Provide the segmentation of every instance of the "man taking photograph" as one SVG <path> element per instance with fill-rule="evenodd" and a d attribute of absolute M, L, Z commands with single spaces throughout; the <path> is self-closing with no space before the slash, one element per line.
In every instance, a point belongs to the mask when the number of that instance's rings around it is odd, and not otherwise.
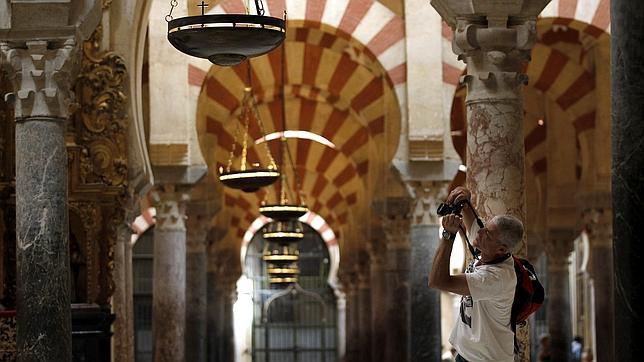
<path fill-rule="evenodd" d="M 459 315 L 449 340 L 457 352 L 456 361 L 480 362 L 484 361 L 507 362 L 514 362 L 514 334 L 511 328 L 511 311 L 517 281 L 511 252 L 522 240 L 524 230 L 522 222 L 511 215 L 500 215 L 493 217 L 482 229 L 475 221 L 475 215 L 469 202 L 471 195 L 470 191 L 463 187 L 458 187 L 449 194 L 446 203 L 453 205 L 465 204 L 461 211 L 462 215 L 450 214 L 442 218 L 443 231 L 440 243 L 435 255 L 429 278 L 429 287 L 462 295 Z M 464 274 L 450 275 L 449 265 L 453 244 L 457 233 L 466 229 L 470 240 L 474 237 L 472 244 L 480 253 L 480 259 L 473 261 L 468 267 Z"/>

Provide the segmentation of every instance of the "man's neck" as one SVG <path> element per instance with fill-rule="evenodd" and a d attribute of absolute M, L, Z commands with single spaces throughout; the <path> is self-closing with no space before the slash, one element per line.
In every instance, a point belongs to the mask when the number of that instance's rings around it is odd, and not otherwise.
<path fill-rule="evenodd" d="M 495 264 L 503 261 L 511 254 L 507 253 L 498 253 L 490 255 L 486 255 L 482 253 L 481 255 L 480 262 L 482 264 Z"/>

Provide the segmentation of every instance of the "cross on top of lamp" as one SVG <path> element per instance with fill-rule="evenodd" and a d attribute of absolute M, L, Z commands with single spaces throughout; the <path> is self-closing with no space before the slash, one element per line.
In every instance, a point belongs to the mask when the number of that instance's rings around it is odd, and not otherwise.
<path fill-rule="evenodd" d="M 286 28 L 286 21 L 279 18 L 264 16 L 265 11 L 261 0 L 254 0 L 256 15 L 251 15 L 249 0 L 246 5 L 247 14 L 205 14 L 205 8 L 209 5 L 203 1 L 197 6 L 201 8 L 201 15 L 195 16 L 189 16 L 173 19 L 172 12 L 177 5 L 177 0 L 170 0 L 171 9 L 164 19 L 168 22 L 168 41 L 178 50 L 188 55 L 208 59 L 213 63 L 222 66 L 230 66 L 239 64 L 245 59 L 259 56 L 267 53 L 278 47 L 285 40 Z"/>

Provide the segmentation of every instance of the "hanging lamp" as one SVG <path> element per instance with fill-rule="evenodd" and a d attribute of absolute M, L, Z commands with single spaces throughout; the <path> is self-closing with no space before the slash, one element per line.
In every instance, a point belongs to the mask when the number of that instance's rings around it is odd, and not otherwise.
<path fill-rule="evenodd" d="M 299 261 L 299 251 L 295 248 L 289 247 L 289 245 L 279 245 L 275 247 L 271 247 L 270 243 L 266 243 L 262 258 L 266 262 L 276 265 L 285 265 L 293 263 Z"/>
<path fill-rule="evenodd" d="M 298 276 L 300 272 L 299 268 L 296 262 L 284 266 L 280 266 L 271 264 L 268 264 L 267 271 L 269 278 L 269 283 L 273 284 L 294 283 L 298 282 Z"/>
<path fill-rule="evenodd" d="M 185 54 L 210 60 L 214 64 L 222 66 L 234 66 L 249 58 L 256 57 L 267 53 L 278 47 L 284 41 L 286 32 L 286 20 L 274 17 L 264 16 L 265 12 L 262 0 L 254 0 L 256 15 L 250 15 L 249 0 L 246 3 L 247 14 L 217 14 L 205 15 L 205 8 L 209 5 L 201 0 L 201 15 L 195 16 L 189 16 L 173 19 L 172 12 L 177 5 L 177 0 L 170 0 L 170 12 L 165 18 L 168 23 L 167 40 L 177 49 Z"/>
<path fill-rule="evenodd" d="M 307 213 L 309 209 L 302 201 L 302 195 L 298 193 L 300 186 L 292 156 L 284 135 L 286 131 L 286 79 L 285 75 L 286 71 L 286 47 L 282 44 L 281 74 L 282 92 L 282 110 L 281 114 L 282 130 L 282 135 L 280 138 L 280 168 L 281 172 L 280 181 L 280 191 L 277 203 L 273 204 L 262 203 L 258 211 L 263 215 L 274 220 L 267 225 L 264 229 L 264 238 L 269 241 L 284 244 L 298 241 L 304 238 L 304 229 L 298 218 Z M 287 156 L 293 173 L 294 185 L 297 196 L 289 198 L 297 201 L 291 204 L 286 190 L 290 190 L 284 166 L 284 161 Z"/>
<path fill-rule="evenodd" d="M 235 152 L 239 134 L 239 124 L 236 131 L 226 168 L 222 167 L 219 168 L 219 179 L 225 186 L 236 189 L 240 189 L 245 192 L 254 192 L 261 188 L 269 185 L 275 182 L 280 177 L 280 173 L 269 149 L 268 145 L 265 145 L 265 151 L 268 162 L 267 167 L 262 167 L 260 163 L 256 163 L 250 166 L 247 164 L 248 142 L 248 136 L 249 125 L 252 120 L 256 121 L 261 134 L 265 134 L 264 127 L 258 112 L 255 98 L 252 91 L 252 86 L 247 86 L 244 90 L 244 96 L 242 100 L 242 108 L 240 116 L 240 120 L 243 126 L 242 135 L 242 145 L 239 169 L 233 169 L 233 161 L 235 157 Z M 251 64 L 248 60 L 248 83 L 251 84 Z"/>

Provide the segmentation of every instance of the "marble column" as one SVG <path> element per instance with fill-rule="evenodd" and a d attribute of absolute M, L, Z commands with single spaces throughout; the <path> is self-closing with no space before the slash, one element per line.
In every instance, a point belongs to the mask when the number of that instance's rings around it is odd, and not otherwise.
<path fill-rule="evenodd" d="M 386 324 L 386 250 L 383 241 L 375 240 L 369 244 L 370 265 L 371 305 L 371 356 L 373 362 L 384 362 L 387 325 Z"/>
<path fill-rule="evenodd" d="M 387 241 L 386 248 L 387 252 L 386 281 L 387 294 L 386 303 L 386 326 L 385 361 L 410 361 L 410 248 L 409 236 L 410 228 L 410 199 L 403 197 L 395 198 L 391 197 L 386 200 L 386 213 L 382 219 Z"/>
<path fill-rule="evenodd" d="M 592 279 L 595 296 L 594 303 L 594 314 L 596 337 L 596 350 L 592 352 L 598 361 L 608 361 L 613 359 L 614 339 L 614 332 L 613 328 L 614 320 L 613 311 L 614 301 L 612 293 L 613 289 L 613 261 L 612 238 L 612 210 L 610 206 L 611 201 L 609 193 L 594 193 L 585 198 L 590 200 L 583 209 L 582 216 L 590 246 L 590 263 L 589 272 Z M 585 345 L 589 346 L 591 341 L 585 340 Z"/>
<path fill-rule="evenodd" d="M 185 361 L 185 346 L 184 342 L 185 326 L 186 247 L 185 204 L 188 200 L 188 195 L 170 183 L 156 189 L 153 194 L 156 202 L 156 223 L 154 235 L 153 292 L 153 313 L 154 357 L 155 361 Z"/>
<path fill-rule="evenodd" d="M 359 361 L 366 362 L 372 362 L 371 351 L 371 295 L 369 275 L 369 270 L 364 270 L 364 268 L 358 276 L 358 299 L 359 311 L 358 315 L 359 337 Z"/>
<path fill-rule="evenodd" d="M 549 229 L 545 247 L 548 260 L 548 285 L 546 293 L 548 298 L 547 303 L 548 328 L 550 336 L 552 356 L 552 361 L 567 361 L 569 356 L 572 326 L 571 321 L 570 309 L 569 278 L 569 255 L 572 250 L 575 234 L 572 230 L 564 229 Z"/>
<path fill-rule="evenodd" d="M 524 65 L 528 61 L 530 50 L 536 40 L 536 18 L 550 0 L 522 0 L 492 3 L 484 0 L 432 0 L 431 4 L 454 31 L 452 49 L 467 65 L 467 74 L 461 78 L 468 88 L 466 101 L 468 122 L 467 129 L 467 186 L 472 192 L 472 200 L 480 215 L 484 219 L 501 214 L 511 214 L 525 221 L 525 199 L 524 150 L 522 85 L 528 82 L 527 76 L 523 73 Z M 517 335 L 520 346 L 519 360 L 529 360 L 529 340 L 526 328 L 520 328 Z M 516 251 L 519 255 L 526 256 L 526 244 L 524 239 L 521 249 Z"/>
<path fill-rule="evenodd" d="M 14 105 L 15 120 L 16 184 L 17 288 L 17 347 L 19 351 L 18 361 L 71 360 L 70 270 L 69 261 L 67 196 L 67 154 L 65 144 L 65 121 L 70 117 L 72 68 L 76 45 L 72 38 L 62 41 L 29 41 L 14 49 L 7 43 L 2 43 L 0 47 L 9 69 L 14 92 L 6 94 L 6 100 Z"/>
<path fill-rule="evenodd" d="M 219 355 L 219 344 L 221 333 L 221 318 L 222 314 L 221 309 L 222 304 L 221 292 L 218 286 L 217 274 L 216 270 L 212 267 L 213 263 L 211 260 L 208 265 L 207 284 L 207 358 L 208 362 L 221 362 Z"/>
<path fill-rule="evenodd" d="M 114 265 L 112 277 L 114 282 L 114 292 L 112 298 L 112 310 L 115 316 L 113 340 L 114 361 L 119 362 L 134 361 L 134 325 L 132 283 L 132 251 L 131 240 L 133 232 L 129 225 L 134 219 L 134 214 L 131 209 L 122 211 L 123 222 L 118 225 L 116 229 L 117 236 L 114 248 Z"/>
<path fill-rule="evenodd" d="M 206 238 L 210 224 L 210 219 L 205 213 L 206 209 L 202 203 L 192 202 L 188 204 L 186 271 L 186 309 L 185 352 L 186 361 L 205 362 L 207 357 L 206 341 L 207 337 L 207 270 L 208 258 L 206 250 L 207 246 Z"/>
<path fill-rule="evenodd" d="M 346 315 L 347 313 L 347 298 L 345 293 L 338 288 L 335 288 L 335 292 L 337 312 L 337 320 L 336 318 L 337 326 L 337 335 L 336 339 L 337 347 L 337 361 L 345 361 L 346 355 L 347 321 Z"/>
<path fill-rule="evenodd" d="M 436 361 L 441 355 L 442 348 L 441 341 L 441 291 L 428 287 L 428 277 L 432 261 L 439 244 L 439 219 L 436 213 L 438 205 L 447 195 L 448 184 L 444 182 L 411 182 L 410 185 L 415 193 L 410 237 L 411 243 L 411 361 Z"/>
<path fill-rule="evenodd" d="M 222 281 L 222 309 L 223 313 L 222 320 L 222 346 L 221 361 L 235 361 L 235 345 L 234 332 L 233 305 L 236 300 L 236 283 L 238 275 L 232 275 L 228 274 Z"/>
<path fill-rule="evenodd" d="M 644 354 L 644 345 L 638 337 L 644 322 L 644 316 L 639 305 L 637 295 L 644 287 L 644 283 L 640 271 L 644 249 L 641 233 L 636 226 L 642 223 L 642 195 L 644 195 L 644 183 L 641 178 L 644 168 L 644 127 L 644 91 L 639 82 L 644 76 L 644 22 L 641 15 L 644 11 L 644 3 L 639 1 L 619 0 L 611 0 L 611 39 L 612 137 L 612 201 L 614 213 L 613 220 L 613 256 L 615 272 L 614 282 L 615 352 L 612 360 L 617 361 L 639 360 Z"/>
<path fill-rule="evenodd" d="M 345 279 L 343 283 L 346 287 L 347 308 L 346 325 L 346 361 L 359 361 L 359 352 L 358 348 L 359 344 L 359 312 L 358 285 L 356 275 L 353 273 L 349 273 L 344 279 Z"/>

